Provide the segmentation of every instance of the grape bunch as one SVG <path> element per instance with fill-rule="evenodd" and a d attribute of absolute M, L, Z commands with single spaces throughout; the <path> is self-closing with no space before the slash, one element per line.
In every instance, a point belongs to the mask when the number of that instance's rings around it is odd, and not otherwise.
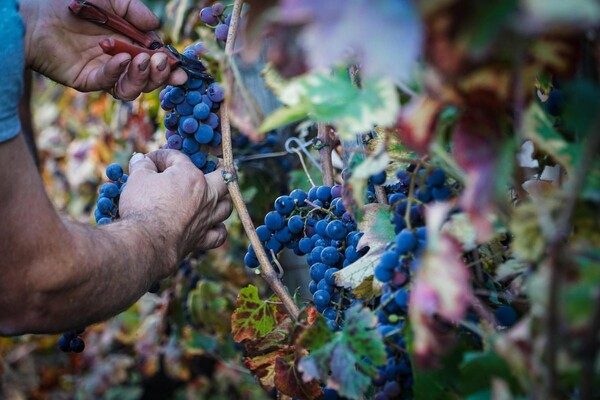
<path fill-rule="evenodd" d="M 357 250 L 358 242 L 362 234 L 357 229 L 357 224 L 346 210 L 341 197 L 342 188 L 339 184 L 332 187 L 324 185 L 312 187 L 308 193 L 297 188 L 288 195 L 278 197 L 274 203 L 274 209 L 265 215 L 264 224 L 257 227 L 256 232 L 270 259 L 284 248 L 291 249 L 297 255 L 306 257 L 306 261 L 310 266 L 311 281 L 309 287 L 316 309 L 324 315 L 331 330 L 337 330 L 342 323 L 343 311 L 352 303 L 352 293 L 336 285 L 334 274 L 361 257 L 366 252 Z M 257 268 L 259 263 L 252 245 L 250 245 L 244 259 L 246 267 Z"/>
<path fill-rule="evenodd" d="M 105 183 L 100 187 L 96 210 L 94 214 L 97 224 L 100 225 L 107 224 L 118 218 L 118 206 L 120 194 L 126 185 L 128 175 L 124 173 L 123 169 L 119 164 L 113 163 L 108 166 L 106 170 L 106 174 L 110 182 Z"/>
<path fill-rule="evenodd" d="M 81 336 L 83 333 L 83 329 L 78 331 L 73 331 L 64 333 L 61 337 L 58 342 L 58 346 L 61 351 L 66 352 L 73 352 L 78 353 L 82 352 L 85 348 L 85 343 Z"/>
<path fill-rule="evenodd" d="M 373 382 L 379 390 L 374 398 L 381 400 L 398 398 L 401 393 L 410 390 L 413 384 L 410 362 L 407 356 L 404 332 L 408 312 L 410 291 L 410 281 L 420 264 L 420 257 L 426 246 L 427 239 L 424 214 L 424 205 L 433 201 L 443 201 L 452 197 L 456 189 L 450 183 L 444 171 L 438 168 L 419 168 L 412 165 L 405 169 L 399 170 L 396 175 L 398 182 L 384 187 L 388 202 L 393 211 L 392 221 L 396 237 L 386 248 L 374 270 L 374 277 L 383 284 L 382 292 L 377 309 L 378 322 L 377 329 L 391 346 L 387 346 L 388 356 L 387 365 L 379 370 L 379 375 Z"/>
<path fill-rule="evenodd" d="M 231 13 L 224 17 L 225 6 L 221 3 L 217 2 L 210 6 L 202 8 L 200 12 L 200 18 L 202 22 L 214 28 L 215 30 L 215 37 L 218 41 L 225 42 L 227 39 L 231 17 Z"/>
<path fill-rule="evenodd" d="M 167 141 L 165 148 L 179 150 L 188 156 L 194 165 L 206 173 L 214 171 L 218 163 L 217 158 L 209 153 L 210 148 L 218 148 L 221 143 L 220 120 L 217 114 L 225 95 L 224 89 L 217 83 L 210 80 L 194 77 L 190 77 L 183 86 L 168 86 L 161 91 L 159 98 L 161 102 L 161 108 L 168 112 L 165 117 L 164 124 L 166 129 L 165 137 Z M 192 46 L 188 46 L 184 51 L 184 55 L 189 55 L 198 50 Z"/>

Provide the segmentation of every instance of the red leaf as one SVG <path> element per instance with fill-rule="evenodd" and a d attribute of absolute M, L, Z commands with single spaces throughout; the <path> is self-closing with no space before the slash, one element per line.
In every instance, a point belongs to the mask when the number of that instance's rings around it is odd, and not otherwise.
<path fill-rule="evenodd" d="M 397 123 L 396 132 L 402 141 L 408 146 L 422 154 L 428 153 L 429 146 L 434 136 L 439 114 L 444 104 L 428 96 L 420 96 L 413 99 L 403 110 Z"/>
<path fill-rule="evenodd" d="M 294 398 L 303 399 L 314 399 L 319 398 L 323 394 L 319 380 L 312 380 L 308 382 L 304 382 L 301 375 L 298 371 L 296 361 L 308 352 L 303 351 L 304 354 L 297 354 L 293 357 L 289 357 L 286 359 L 280 357 L 276 359 L 275 366 L 275 386 L 281 393 Z"/>
<path fill-rule="evenodd" d="M 460 115 L 453 137 L 454 154 L 457 162 L 466 173 L 467 177 L 464 190 L 460 199 L 460 205 L 469 216 L 477 232 L 478 241 L 483 242 L 493 234 L 492 215 L 496 208 L 494 203 L 495 183 L 494 175 L 498 163 L 503 136 L 499 120 L 495 113 L 480 109 L 476 110 L 470 109 Z"/>

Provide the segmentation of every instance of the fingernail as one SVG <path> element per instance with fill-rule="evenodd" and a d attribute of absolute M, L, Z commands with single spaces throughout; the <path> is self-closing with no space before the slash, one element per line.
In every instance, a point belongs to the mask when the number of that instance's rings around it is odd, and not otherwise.
<path fill-rule="evenodd" d="M 131 59 L 128 59 L 126 60 L 122 62 L 121 61 L 120 68 L 123 69 L 131 62 Z"/>
<path fill-rule="evenodd" d="M 139 63 L 138 69 L 139 67 L 139 71 L 144 71 L 148 68 L 150 61 L 150 59 L 147 59 L 147 60 L 140 64 Z"/>
<path fill-rule="evenodd" d="M 166 70 L 165 69 L 167 65 L 167 59 L 165 58 L 157 65 L 157 69 L 160 71 Z"/>
<path fill-rule="evenodd" d="M 135 153 L 130 160 L 130 165 L 132 165 L 144 159 L 145 157 L 146 156 L 142 153 Z"/>

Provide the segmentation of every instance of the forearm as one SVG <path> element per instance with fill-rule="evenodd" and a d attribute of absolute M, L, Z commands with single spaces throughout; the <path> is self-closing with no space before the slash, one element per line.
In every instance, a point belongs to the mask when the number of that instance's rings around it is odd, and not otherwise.
<path fill-rule="evenodd" d="M 11 335 L 29 332 L 55 332 L 80 327 L 102 320 L 123 310 L 135 302 L 155 280 L 164 277 L 176 262 L 176 252 L 159 251 L 159 247 L 169 248 L 173 245 L 162 238 L 159 224 L 151 220 L 143 221 L 140 216 L 133 216 L 113 224 L 97 227 L 61 220 L 48 200 L 22 137 L 0 145 L 0 222 L 0 277 L 0 334 Z"/>

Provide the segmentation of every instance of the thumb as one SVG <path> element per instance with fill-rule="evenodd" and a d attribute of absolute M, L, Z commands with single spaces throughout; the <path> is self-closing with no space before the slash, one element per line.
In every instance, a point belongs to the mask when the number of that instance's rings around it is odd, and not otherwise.
<path fill-rule="evenodd" d="M 159 172 L 154 162 L 148 157 L 147 157 L 142 153 L 136 153 L 131 157 L 129 164 L 129 175 L 131 175 L 135 172 L 139 170 L 144 170 L 154 172 Z"/>
<path fill-rule="evenodd" d="M 109 0 L 115 12 L 142 31 L 150 31 L 159 28 L 159 20 L 141 0 L 119 1 L 121 0 Z"/>

